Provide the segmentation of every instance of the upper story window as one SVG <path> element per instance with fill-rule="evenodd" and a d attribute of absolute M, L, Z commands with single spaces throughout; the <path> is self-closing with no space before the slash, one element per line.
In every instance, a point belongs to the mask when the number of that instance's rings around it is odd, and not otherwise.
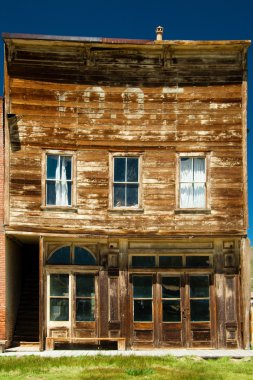
<path fill-rule="evenodd" d="M 72 201 L 72 185 L 73 181 L 72 176 L 73 168 L 72 157 L 67 155 L 47 154 L 46 157 L 46 205 L 67 206 L 71 206 L 73 202 Z"/>
<path fill-rule="evenodd" d="M 113 159 L 113 207 L 115 208 L 119 207 L 126 208 L 138 208 L 140 204 L 139 183 L 139 157 L 119 157 L 115 156 Z"/>
<path fill-rule="evenodd" d="M 180 208 L 206 208 L 206 161 L 204 157 L 180 157 L 180 184 L 179 189 L 180 193 L 179 196 Z"/>

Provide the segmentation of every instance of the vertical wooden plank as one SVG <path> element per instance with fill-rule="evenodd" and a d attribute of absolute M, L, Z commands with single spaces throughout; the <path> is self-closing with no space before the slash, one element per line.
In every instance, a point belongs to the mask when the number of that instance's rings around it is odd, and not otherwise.
<path fill-rule="evenodd" d="M 41 235 L 40 237 L 39 244 L 39 344 L 41 352 L 44 348 L 44 329 L 46 325 L 45 323 L 45 319 L 46 317 L 44 311 L 44 290 L 43 292 L 44 286 L 43 276 L 44 268 L 44 259 L 43 261 L 44 253 L 44 239 Z"/>
<path fill-rule="evenodd" d="M 250 248 L 248 239 L 243 238 L 241 241 L 240 257 L 241 259 L 241 314 L 242 318 L 241 323 L 242 321 L 243 344 L 243 348 L 248 349 L 250 345 L 250 283 L 251 279 L 250 272 Z"/>
<path fill-rule="evenodd" d="M 9 226 L 10 204 L 10 198 L 9 200 L 10 195 L 9 191 L 10 181 L 10 137 L 9 132 L 8 119 L 7 115 L 11 112 L 10 109 L 11 105 L 10 98 L 10 80 L 7 67 L 7 58 L 8 60 L 7 53 L 7 49 L 5 45 L 4 55 L 5 53 L 4 62 L 4 119 L 4 130 L 5 136 L 4 134 L 5 142 L 5 168 L 4 173 L 5 177 L 4 188 L 5 199 L 4 206 L 4 224 Z"/>
<path fill-rule="evenodd" d="M 224 348 L 225 346 L 225 302 L 224 297 L 225 299 L 224 286 L 224 275 L 222 274 L 215 274 L 214 277 L 215 288 L 216 308 L 216 323 L 215 328 L 217 336 L 217 348 Z"/>
<path fill-rule="evenodd" d="M 107 337 L 108 335 L 108 272 L 104 270 L 101 270 L 99 274 L 99 282 L 100 280 L 99 289 L 100 287 L 99 296 L 99 308 L 100 312 L 99 335 L 101 337 Z"/>

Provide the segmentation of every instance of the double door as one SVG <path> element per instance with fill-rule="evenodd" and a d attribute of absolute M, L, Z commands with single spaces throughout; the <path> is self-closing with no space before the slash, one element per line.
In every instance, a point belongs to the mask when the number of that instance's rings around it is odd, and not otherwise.
<path fill-rule="evenodd" d="M 152 273 L 148 274 L 133 273 L 130 277 L 130 313 L 131 333 L 130 340 L 132 347 L 212 347 L 215 345 L 214 328 L 214 303 L 212 277 L 210 274 L 200 273 Z"/>

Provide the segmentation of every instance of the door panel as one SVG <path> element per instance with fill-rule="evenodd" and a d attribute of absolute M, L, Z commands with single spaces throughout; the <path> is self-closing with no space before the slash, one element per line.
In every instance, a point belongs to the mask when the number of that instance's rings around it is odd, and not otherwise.
<path fill-rule="evenodd" d="M 131 298 L 131 308 L 132 330 L 132 345 L 139 347 L 153 346 L 154 340 L 154 293 L 153 275 L 132 275 Z"/>
<path fill-rule="evenodd" d="M 197 275 L 188 275 L 186 281 L 187 281 L 186 292 L 187 292 L 186 297 L 188 301 L 188 306 L 186 306 L 188 330 L 189 333 L 187 339 L 189 347 L 212 347 L 211 311 L 211 302 L 210 279 L 210 275 L 199 274 Z"/>
<path fill-rule="evenodd" d="M 97 324 L 96 297 L 97 279 L 95 275 L 91 273 L 83 273 L 81 274 L 75 274 L 74 276 L 75 282 L 74 280 L 73 309 L 73 333 L 74 337 L 97 337 Z"/>
<path fill-rule="evenodd" d="M 182 347 L 184 344 L 184 326 L 182 309 L 184 301 L 184 285 L 183 277 L 179 275 L 163 275 L 159 277 L 160 289 L 158 300 L 158 304 L 160 307 L 158 311 L 159 325 L 159 333 L 158 344 L 161 348 L 163 346 Z"/>

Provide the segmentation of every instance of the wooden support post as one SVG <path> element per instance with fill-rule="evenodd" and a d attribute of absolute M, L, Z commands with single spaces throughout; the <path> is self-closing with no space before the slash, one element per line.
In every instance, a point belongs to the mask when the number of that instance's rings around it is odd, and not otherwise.
<path fill-rule="evenodd" d="M 125 339 L 122 339 L 118 340 L 118 350 L 121 351 L 125 351 L 126 349 L 126 341 Z"/>
<path fill-rule="evenodd" d="M 50 351 L 54 350 L 55 346 L 55 342 L 54 338 L 47 337 L 46 340 L 46 350 Z"/>

